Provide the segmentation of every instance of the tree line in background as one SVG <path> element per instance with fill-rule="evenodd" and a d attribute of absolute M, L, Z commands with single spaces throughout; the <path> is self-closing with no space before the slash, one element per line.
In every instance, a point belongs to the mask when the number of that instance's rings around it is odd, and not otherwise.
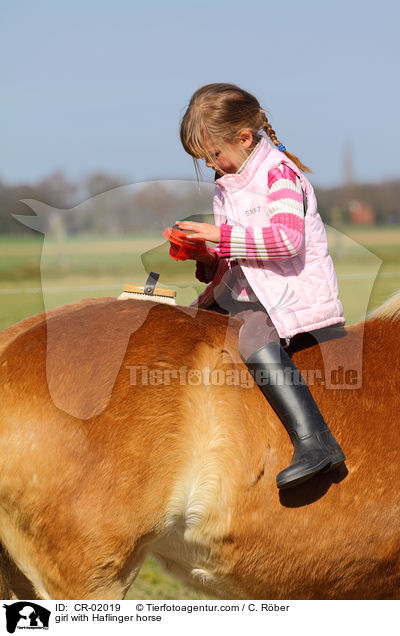
<path fill-rule="evenodd" d="M 71 216 L 63 229 L 68 235 L 79 232 L 98 233 L 150 232 L 167 226 L 179 218 L 185 218 L 192 210 L 211 213 L 211 201 L 212 183 L 200 189 L 193 182 L 191 188 L 185 189 L 183 182 L 176 182 L 176 187 L 171 187 L 172 181 L 150 181 L 133 188 L 128 197 L 118 199 L 118 205 L 107 204 L 107 197 L 98 197 L 88 213 Z M 100 173 L 92 175 L 79 184 L 68 181 L 62 172 L 57 172 L 33 185 L 9 185 L 0 181 L 0 234 L 24 234 L 32 232 L 13 218 L 11 214 L 32 214 L 32 210 L 20 201 L 26 199 L 41 201 L 54 208 L 64 210 L 75 207 L 85 200 L 127 184 L 112 175 Z M 356 222 L 352 210 L 355 204 L 366 207 L 374 213 L 367 218 L 380 225 L 400 223 L 400 179 L 378 183 L 353 184 L 332 188 L 315 188 L 321 216 L 326 223 L 333 225 Z M 46 231 L 56 231 L 59 226 L 48 217 Z"/>

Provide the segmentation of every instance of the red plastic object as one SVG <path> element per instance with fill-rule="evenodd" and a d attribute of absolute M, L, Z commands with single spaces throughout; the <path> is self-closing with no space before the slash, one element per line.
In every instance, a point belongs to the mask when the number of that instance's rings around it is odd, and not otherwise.
<path fill-rule="evenodd" d="M 173 228 L 168 228 L 163 232 L 163 236 L 169 240 L 171 244 L 170 251 L 170 256 L 176 260 L 187 260 L 194 251 L 199 255 L 207 254 L 208 252 L 205 240 L 200 238 L 189 239 L 184 232 Z"/>

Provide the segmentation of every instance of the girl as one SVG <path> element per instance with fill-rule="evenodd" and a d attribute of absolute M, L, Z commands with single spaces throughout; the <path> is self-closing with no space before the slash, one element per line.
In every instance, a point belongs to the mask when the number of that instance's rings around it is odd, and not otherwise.
<path fill-rule="evenodd" d="M 322 221 L 317 211 L 315 196 L 311 185 L 302 172 L 311 172 L 280 143 L 257 99 L 247 92 L 232 84 L 209 84 L 196 91 L 182 119 L 180 134 L 184 149 L 195 159 L 204 158 L 207 166 L 215 169 L 214 224 L 177 221 L 180 230 L 193 232 L 186 237 L 203 239 L 216 243 L 218 248 L 205 254 L 191 254 L 197 261 L 196 277 L 209 285 L 195 303 L 200 307 L 216 309 L 237 317 L 243 321 L 239 334 L 239 352 L 258 385 L 283 423 L 295 447 L 290 465 L 277 475 L 277 488 L 289 488 L 308 479 L 323 469 L 330 468 L 346 460 L 342 450 L 330 431 L 296 367 L 284 349 L 295 335 L 312 331 L 315 337 L 332 324 L 343 331 L 344 322 L 333 263 L 328 253 L 326 236 Z M 270 382 L 278 370 L 281 383 Z M 308 204 L 304 212 L 303 193 Z M 274 146 L 269 143 L 262 131 L 270 138 Z M 228 280 L 229 295 L 224 291 Z"/>

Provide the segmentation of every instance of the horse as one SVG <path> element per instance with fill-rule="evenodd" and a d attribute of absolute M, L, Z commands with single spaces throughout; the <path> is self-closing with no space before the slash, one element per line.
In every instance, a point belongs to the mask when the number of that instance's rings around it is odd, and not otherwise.
<path fill-rule="evenodd" d="M 209 311 L 137 300 L 85 299 L 26 319 L 0 333 L 0 443 L 0 589 L 3 598 L 46 599 L 123 599 L 148 554 L 153 554 L 171 574 L 212 597 L 235 599 L 399 599 L 400 580 L 399 493 L 398 483 L 400 398 L 397 388 L 400 353 L 400 294 L 396 295 L 361 323 L 346 327 L 345 336 L 304 347 L 292 354 L 298 369 L 323 373 L 328 360 L 350 359 L 363 347 L 362 384 L 329 389 L 321 382 L 310 383 L 310 390 L 347 457 L 346 465 L 318 474 L 303 484 L 280 492 L 276 487 L 275 474 L 290 461 L 292 447 L 286 432 L 239 357 L 236 346 L 240 322 Z M 49 328 L 52 332 L 53 385 L 51 394 L 46 367 Z M 82 355 L 69 355 L 67 334 L 78 342 Z M 77 400 L 92 406 L 77 418 Z M 115 373 L 116 351 L 123 350 L 123 359 Z M 54 391 L 57 386 L 63 407 L 55 404 Z"/>

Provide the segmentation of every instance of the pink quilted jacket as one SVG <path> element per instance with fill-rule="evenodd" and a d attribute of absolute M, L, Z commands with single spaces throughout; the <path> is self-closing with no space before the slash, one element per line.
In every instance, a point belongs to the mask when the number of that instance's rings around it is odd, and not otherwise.
<path fill-rule="evenodd" d="M 283 162 L 299 176 L 306 201 L 305 228 L 305 240 L 303 248 L 297 255 L 284 259 L 257 261 L 243 258 L 236 259 L 253 290 L 271 318 L 281 338 L 289 338 L 298 333 L 345 322 L 342 305 L 338 297 L 338 285 L 332 260 L 328 253 L 327 238 L 322 220 L 317 211 L 316 197 L 309 181 L 293 162 L 263 138 L 241 173 L 223 175 L 216 182 L 214 201 L 214 223 L 258 227 L 270 225 L 266 207 L 268 192 L 268 172 Z M 208 306 L 218 295 L 221 279 L 230 268 L 230 260 L 220 258 L 216 272 L 210 284 L 193 305 Z M 248 215 L 249 210 L 258 210 L 255 214 Z"/>

